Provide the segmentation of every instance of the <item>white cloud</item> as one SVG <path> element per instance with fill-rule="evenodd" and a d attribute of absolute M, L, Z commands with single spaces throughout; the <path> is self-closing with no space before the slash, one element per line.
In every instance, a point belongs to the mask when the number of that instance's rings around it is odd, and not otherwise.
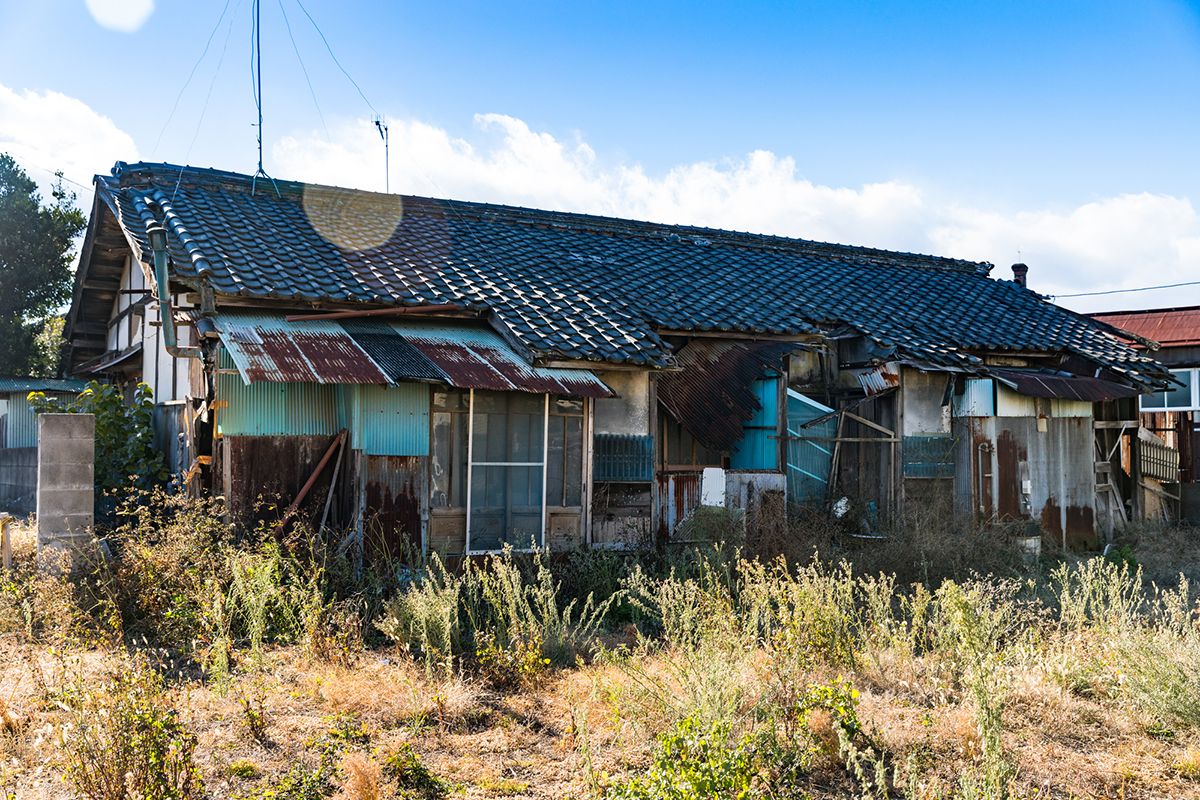
<path fill-rule="evenodd" d="M 394 191 L 762 232 L 992 261 L 998 277 L 1009 277 L 1008 265 L 1019 259 L 1031 264 L 1030 282 L 1037 291 L 1061 294 L 1200 280 L 1200 216 L 1188 198 L 1126 193 L 1065 209 L 1034 209 L 1012 212 L 966 207 L 934 197 L 912 183 L 888 181 L 852 188 L 817 185 L 798 174 L 794 159 L 759 150 L 737 159 L 679 165 L 656 176 L 635 164 L 605 164 L 581 138 L 571 144 L 507 115 L 488 114 L 476 116 L 477 133 L 469 139 L 454 137 L 441 128 L 417 121 L 394 121 L 391 126 L 391 184 Z M 275 172 L 283 177 L 379 190 L 383 188 L 383 148 L 369 121 L 360 119 L 325 133 L 297 134 L 283 138 L 272 148 Z M 1200 303 L 1200 286 L 1188 289 L 1063 300 L 1079 310 Z"/>
<path fill-rule="evenodd" d="M 136 161 L 137 152 L 133 139 L 111 120 L 79 100 L 54 91 L 17 91 L 0 84 L 0 152 L 8 152 L 40 184 L 45 197 L 52 180 L 50 171 L 61 170 L 67 178 L 89 186 L 92 175 L 99 171 L 105 171 L 117 160 Z M 67 187 L 82 193 L 78 186 Z"/>
<path fill-rule="evenodd" d="M 132 33 L 138 31 L 153 12 L 155 4 L 153 0 L 86 0 L 86 5 L 94 20 L 103 27 L 123 33 Z"/>

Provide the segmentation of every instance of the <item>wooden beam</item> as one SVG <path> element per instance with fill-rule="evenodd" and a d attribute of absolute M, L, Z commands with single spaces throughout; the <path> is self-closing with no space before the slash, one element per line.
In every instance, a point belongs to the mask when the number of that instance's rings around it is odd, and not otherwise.
<path fill-rule="evenodd" d="M 440 304 L 438 305 L 410 306 L 364 310 L 355 310 L 289 315 L 285 317 L 286 321 L 291 322 L 329 320 L 379 316 L 392 316 L 408 314 L 431 313 L 449 311 L 461 311 L 465 308 L 458 304 Z"/>

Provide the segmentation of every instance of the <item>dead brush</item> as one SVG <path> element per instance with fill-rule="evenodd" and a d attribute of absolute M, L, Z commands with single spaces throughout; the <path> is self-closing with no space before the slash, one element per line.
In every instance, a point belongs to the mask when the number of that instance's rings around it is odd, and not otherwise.
<path fill-rule="evenodd" d="M 274 743 L 269 734 L 269 716 L 266 704 L 266 692 L 263 686 L 256 681 L 251 686 L 249 691 L 240 692 L 236 698 L 242 713 L 241 717 L 246 730 L 254 741 L 264 748 L 272 748 Z"/>
<path fill-rule="evenodd" d="M 382 800 L 386 796 L 384 793 L 382 768 L 375 761 L 362 753 L 352 752 L 343 757 L 340 767 L 345 776 L 335 800 Z"/>

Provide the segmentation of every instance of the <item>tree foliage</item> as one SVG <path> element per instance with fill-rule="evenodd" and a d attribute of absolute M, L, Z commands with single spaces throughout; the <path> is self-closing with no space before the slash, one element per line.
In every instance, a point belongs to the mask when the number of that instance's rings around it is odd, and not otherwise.
<path fill-rule="evenodd" d="M 72 284 L 73 239 L 85 228 L 86 220 L 75 204 L 75 195 L 63 189 L 60 174 L 52 192 L 52 202 L 44 205 L 36 184 L 9 155 L 0 153 L 0 374 L 52 376 L 57 370 L 61 325 L 53 326 L 55 314 L 69 298 Z"/>

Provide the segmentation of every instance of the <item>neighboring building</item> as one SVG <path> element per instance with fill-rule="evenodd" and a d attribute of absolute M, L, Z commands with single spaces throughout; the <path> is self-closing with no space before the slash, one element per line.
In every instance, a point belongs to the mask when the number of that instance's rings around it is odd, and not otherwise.
<path fill-rule="evenodd" d="M 35 412 L 26 400 L 30 392 L 42 392 L 52 397 L 68 397 L 83 390 L 86 381 L 17 377 L 0 377 L 0 511 L 27 513 L 33 511 L 37 484 L 37 421 Z"/>
<path fill-rule="evenodd" d="M 1141 422 L 1144 431 L 1161 440 L 1161 445 L 1172 451 L 1161 455 L 1157 442 L 1144 436 L 1148 448 L 1158 457 L 1154 459 L 1162 474 L 1155 474 L 1152 492 L 1167 502 L 1164 509 L 1168 515 L 1200 523 L 1200 306 L 1108 312 L 1091 315 L 1096 319 L 1128 332 L 1131 345 L 1144 351 L 1148 346 L 1139 340 L 1149 340 L 1157 345 L 1153 350 L 1155 358 L 1169 368 L 1176 382 L 1164 390 L 1142 396 L 1140 400 Z M 1176 463 L 1177 474 L 1172 475 Z"/>
<path fill-rule="evenodd" d="M 726 503 L 756 509 L 849 496 L 885 522 L 906 511 L 941 508 L 988 521 L 1033 520 L 1057 541 L 1091 547 L 1116 512 L 1106 505 L 1097 521 L 1095 450 L 1117 437 L 1139 394 L 1165 386 L 1168 374 L 1157 362 L 1116 339 L 1116 330 L 1051 304 L 1016 281 L 993 280 L 988 264 L 767 236 L 472 203 L 369 193 L 167 164 L 120 164 L 100 178 L 66 329 L 72 373 L 151 384 L 177 449 L 172 463 L 194 485 L 225 496 L 235 516 L 251 517 L 259 495 L 277 493 L 286 502 L 304 492 L 307 518 L 357 530 L 377 548 L 423 548 L 457 556 L 536 541 L 554 549 L 621 543 L 637 537 L 666 537 L 723 480 Z"/>

